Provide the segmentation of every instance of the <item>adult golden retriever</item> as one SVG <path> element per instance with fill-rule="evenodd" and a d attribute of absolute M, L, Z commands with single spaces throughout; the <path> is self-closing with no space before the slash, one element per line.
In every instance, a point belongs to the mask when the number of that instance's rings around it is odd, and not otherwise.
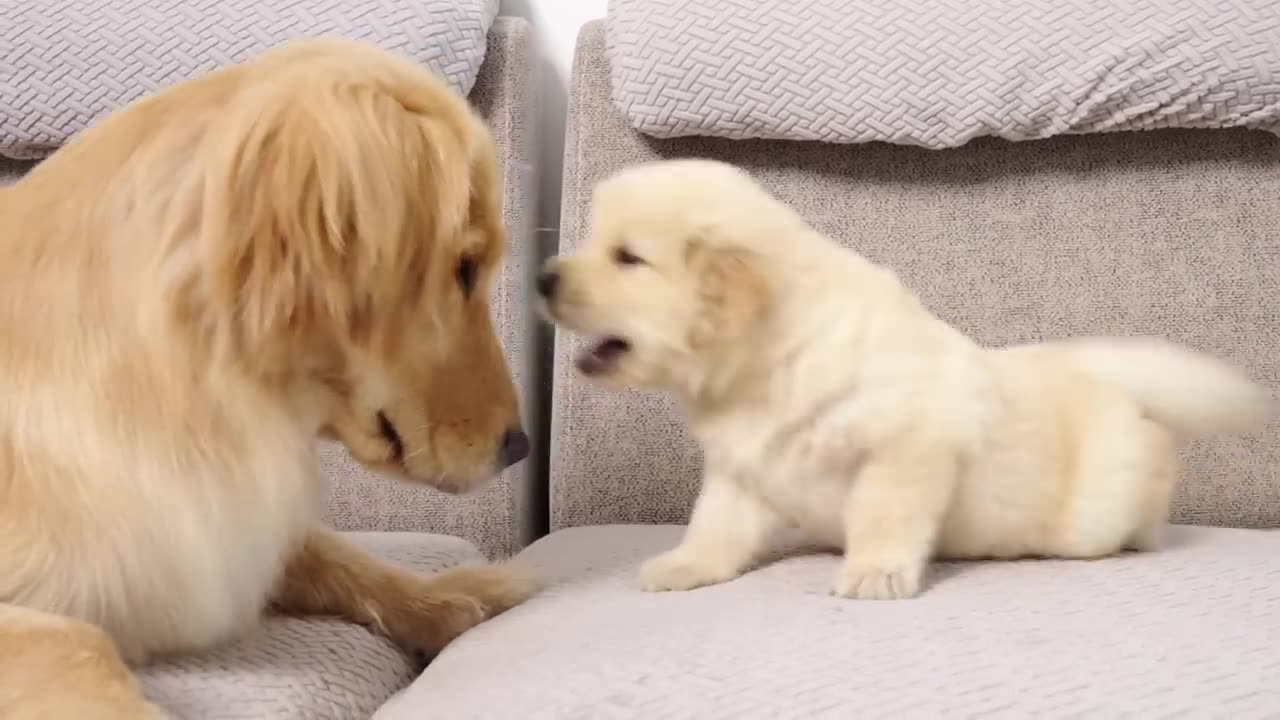
<path fill-rule="evenodd" d="M 0 194 L 0 705 L 7 717 L 143 717 L 157 712 L 143 698 L 126 665 L 164 654 L 200 651 L 249 631 L 268 603 L 286 614 L 334 614 L 371 627 L 409 649 L 432 654 L 463 631 L 527 598 L 536 583 L 511 567 L 478 565 L 421 577 L 374 559 L 318 525 L 322 495 L 313 448 L 317 434 L 338 438 L 365 464 L 451 492 L 468 491 L 529 453 L 511 377 L 491 325 L 487 291 L 505 242 L 493 141 L 479 118 L 437 78 L 407 61 L 361 43 L 323 39 L 297 42 L 164 90 L 108 116 Z"/>
<path fill-rule="evenodd" d="M 1155 340 L 1092 339 L 985 349 L 931 313 L 891 272 L 825 238 L 738 168 L 710 161 L 682 160 L 641 164 L 608 178 L 595 189 L 591 238 L 581 252 L 550 261 L 537 283 L 553 320 L 593 338 L 577 364 L 583 372 L 610 383 L 674 390 L 689 413 L 692 432 L 706 452 L 703 486 L 681 545 L 641 567 L 641 583 L 648 590 L 682 590 L 732 579 L 749 568 L 774 530 L 794 525 L 818 543 L 845 549 L 833 593 L 872 600 L 915 596 L 930 557 L 1008 558 L 1032 555 L 1081 558 L 1155 547 L 1167 518 L 1176 469 L 1177 438 L 1256 429 L 1268 414 L 1267 394 L 1234 369 L 1208 357 Z"/>

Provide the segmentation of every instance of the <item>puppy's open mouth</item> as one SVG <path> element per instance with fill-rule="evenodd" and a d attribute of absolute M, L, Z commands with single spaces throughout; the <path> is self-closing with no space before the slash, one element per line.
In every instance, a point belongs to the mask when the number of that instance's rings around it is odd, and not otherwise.
<path fill-rule="evenodd" d="M 600 375 L 609 373 L 615 368 L 620 358 L 630 350 L 630 343 L 623 339 L 615 336 L 609 336 L 604 338 L 590 341 L 586 348 L 579 354 L 576 360 L 576 365 L 580 371 L 587 375 Z"/>

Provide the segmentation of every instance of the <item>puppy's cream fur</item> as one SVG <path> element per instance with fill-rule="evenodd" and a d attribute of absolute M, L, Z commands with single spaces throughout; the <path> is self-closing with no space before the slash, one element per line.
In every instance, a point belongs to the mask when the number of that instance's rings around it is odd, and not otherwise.
<path fill-rule="evenodd" d="M 894 274 L 823 237 L 739 170 L 716 162 L 682 160 L 634 166 L 602 182 L 595 192 L 591 238 L 580 253 L 552 260 L 546 270 L 559 278 L 547 312 L 565 327 L 602 340 L 579 361 L 582 368 L 607 383 L 669 389 L 682 399 L 705 455 L 705 480 L 682 544 L 642 567 L 642 583 L 648 590 L 680 590 L 726 581 L 750 567 L 773 531 L 791 525 L 846 552 L 833 592 L 855 598 L 905 598 L 917 594 L 929 558 L 1097 557 L 1128 548 L 1154 548 L 1167 515 L 1176 474 L 1175 444 L 1180 438 L 1249 430 L 1262 424 L 1269 408 L 1264 392 L 1235 370 L 1208 357 L 1156 340 L 1091 339 L 985 349 L 930 313 Z"/>
<path fill-rule="evenodd" d="M 269 602 L 282 612 L 336 614 L 385 634 L 407 649 L 431 654 L 472 625 L 519 602 L 533 590 L 532 581 L 509 567 L 479 565 L 423 578 L 374 559 L 319 526 L 323 489 L 314 456 L 316 435 L 339 438 L 364 464 L 451 492 L 469 491 L 513 460 L 502 439 L 520 426 L 516 394 L 491 324 L 486 288 L 502 255 L 501 197 L 492 142 L 481 120 L 437 78 L 412 63 L 366 45 L 336 40 L 301 41 L 160 92 L 108 116 L 0 194 L 0 536 L 0 706 L 15 717 L 71 717 L 95 707 L 94 717 L 140 717 L 152 713 L 125 666 L 157 655 L 200 651 L 249 632 Z"/>

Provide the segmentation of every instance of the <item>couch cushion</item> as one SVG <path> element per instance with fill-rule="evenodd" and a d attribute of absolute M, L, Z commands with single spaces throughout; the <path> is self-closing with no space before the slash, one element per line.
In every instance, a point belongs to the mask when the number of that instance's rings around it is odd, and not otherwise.
<path fill-rule="evenodd" d="M 469 92 L 484 56 L 486 33 L 498 10 L 499 0 L 212 0 L 181 2 L 174 0 L 122 0 L 88 3 L 71 0 L 46 0 L 5 7 L 5 45 L 0 55 L 6 71 L 0 75 L 0 155 L 29 158 L 47 154 L 100 116 L 149 92 L 219 66 L 239 61 L 288 39 L 329 34 L 373 42 L 403 53 L 440 73 L 462 94 Z"/>
<path fill-rule="evenodd" d="M 420 668 L 388 641 L 357 625 L 330 618 L 298 618 L 269 616 L 259 632 L 243 641 L 206 655 L 177 658 L 152 664 L 138 671 L 146 694 L 177 718 L 208 720 L 226 719 L 263 720 L 364 720 L 384 702 L 413 679 Z M 424 572 L 433 572 L 480 556 L 467 541 L 443 536 L 409 533 L 348 533 L 349 537 L 374 554 Z"/>
<path fill-rule="evenodd" d="M 682 529 L 670 526 L 603 526 L 558 531 L 531 546 L 518 558 L 553 582 L 541 595 L 452 644 L 414 684 L 382 708 L 377 719 L 398 720 L 430 715 L 449 718 L 582 718 L 1043 717 L 1275 717 L 1280 691 L 1280 532 L 1177 527 L 1166 550 L 1093 561 L 1040 561 L 943 564 L 934 569 L 925 592 L 915 600 L 883 602 L 844 600 L 827 595 L 839 559 L 832 555 L 802 555 L 778 562 L 726 584 L 683 593 L 643 594 L 634 581 L 638 562 L 677 543 Z"/>
<path fill-rule="evenodd" d="M 853 142 L 883 141 L 939 148 L 958 146 L 977 136 L 994 135 L 1014 141 L 1064 134 L 1178 127 L 1263 127 L 1280 130 L 1280 4 L 1272 0 L 1134 0 L 1110 3 L 1093 0 L 780 0 L 764 3 L 754 0 L 612 0 L 609 22 L 614 97 L 635 128 L 661 138 L 688 135 Z"/>

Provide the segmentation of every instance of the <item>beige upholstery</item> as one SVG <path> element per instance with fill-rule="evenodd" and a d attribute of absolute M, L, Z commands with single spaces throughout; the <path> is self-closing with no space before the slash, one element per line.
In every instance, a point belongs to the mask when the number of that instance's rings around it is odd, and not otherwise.
<path fill-rule="evenodd" d="M 468 538 L 490 557 L 509 555 L 531 539 L 546 512 L 539 457 L 545 457 L 545 437 L 538 389 L 542 384 L 544 354 L 535 335 L 536 326 L 527 301 L 530 275 L 539 262 L 533 231 L 533 214 L 536 204 L 531 145 L 536 92 L 532 82 L 534 61 L 531 32 L 526 20 L 499 17 L 491 31 L 489 49 L 469 99 L 488 121 L 497 143 L 504 180 L 504 214 L 510 236 L 502 274 L 496 278 L 493 300 L 495 323 L 522 394 L 523 416 L 535 447 L 530 459 L 507 470 L 503 477 L 475 495 L 449 497 L 424 486 L 413 486 L 378 477 L 353 461 L 343 447 L 332 443 L 321 443 L 322 463 L 333 482 L 328 516 L 341 529 L 419 531 Z"/>
<path fill-rule="evenodd" d="M 369 42 L 400 53 L 435 73 L 459 93 L 470 93 L 486 54 L 488 33 L 499 10 L 499 0 L 347 0 L 341 3 L 312 0 L 190 0 L 164 3 L 154 0 L 84 3 L 73 0 L 47 0 L 4 7 L 4 72 L 0 74 L 0 155 L 21 158 L 42 158 L 110 110 L 138 99 L 151 91 L 215 67 L 243 60 L 295 38 L 328 35 Z"/>
<path fill-rule="evenodd" d="M 653 137 L 705 136 L 854 143 L 880 141 L 940 149 L 960 146 L 977 136 L 1029 141 L 1061 135 L 1176 128 L 1248 127 L 1280 132 L 1280 7 L 1272 0 L 1168 0 L 1100 3 L 1093 0 L 1007 0 L 853 2 L 838 0 L 703 0 L 692 7 L 682 0 L 611 0 L 608 25 L 613 97 L 632 127 Z"/>
<path fill-rule="evenodd" d="M 612 103 L 601 22 L 583 29 L 572 81 L 562 218 L 562 249 L 571 249 L 585 237 L 590 188 L 597 180 L 629 163 L 663 157 L 700 156 L 729 161 L 745 167 L 823 231 L 878 261 L 890 264 L 940 315 L 986 343 L 1000 344 L 1082 334 L 1158 334 L 1238 360 L 1261 382 L 1275 388 L 1280 378 L 1280 139 L 1271 134 L 1239 130 L 1126 133 L 1016 143 L 983 139 L 956 150 L 934 151 L 877 144 L 847 146 L 700 138 L 654 140 L 631 130 Z M 556 346 L 551 460 L 552 528 L 608 523 L 684 521 L 697 487 L 700 457 L 672 403 L 662 396 L 601 391 L 575 378 L 567 339 L 562 334 Z M 1205 525 L 1280 526 L 1280 423 L 1258 437 L 1207 441 L 1187 451 L 1188 468 L 1176 499 L 1176 520 Z"/>
<path fill-rule="evenodd" d="M 1280 626 L 1275 622 L 1280 572 L 1280 531 L 1178 527 L 1168 551 L 1087 562 L 948 563 L 935 568 L 921 597 L 906 601 L 850 601 L 827 594 L 840 560 L 831 554 L 790 557 L 729 583 L 682 593 L 647 594 L 639 591 L 635 576 L 640 561 L 677 543 L 680 527 L 608 526 L 562 530 L 533 544 L 519 558 L 551 583 L 541 595 L 473 631 L 444 652 L 415 683 L 383 707 L 376 720 L 410 720 L 418 717 L 543 720 L 649 719 L 946 718 L 1216 717 L 1271 718 L 1280 706 Z"/>

